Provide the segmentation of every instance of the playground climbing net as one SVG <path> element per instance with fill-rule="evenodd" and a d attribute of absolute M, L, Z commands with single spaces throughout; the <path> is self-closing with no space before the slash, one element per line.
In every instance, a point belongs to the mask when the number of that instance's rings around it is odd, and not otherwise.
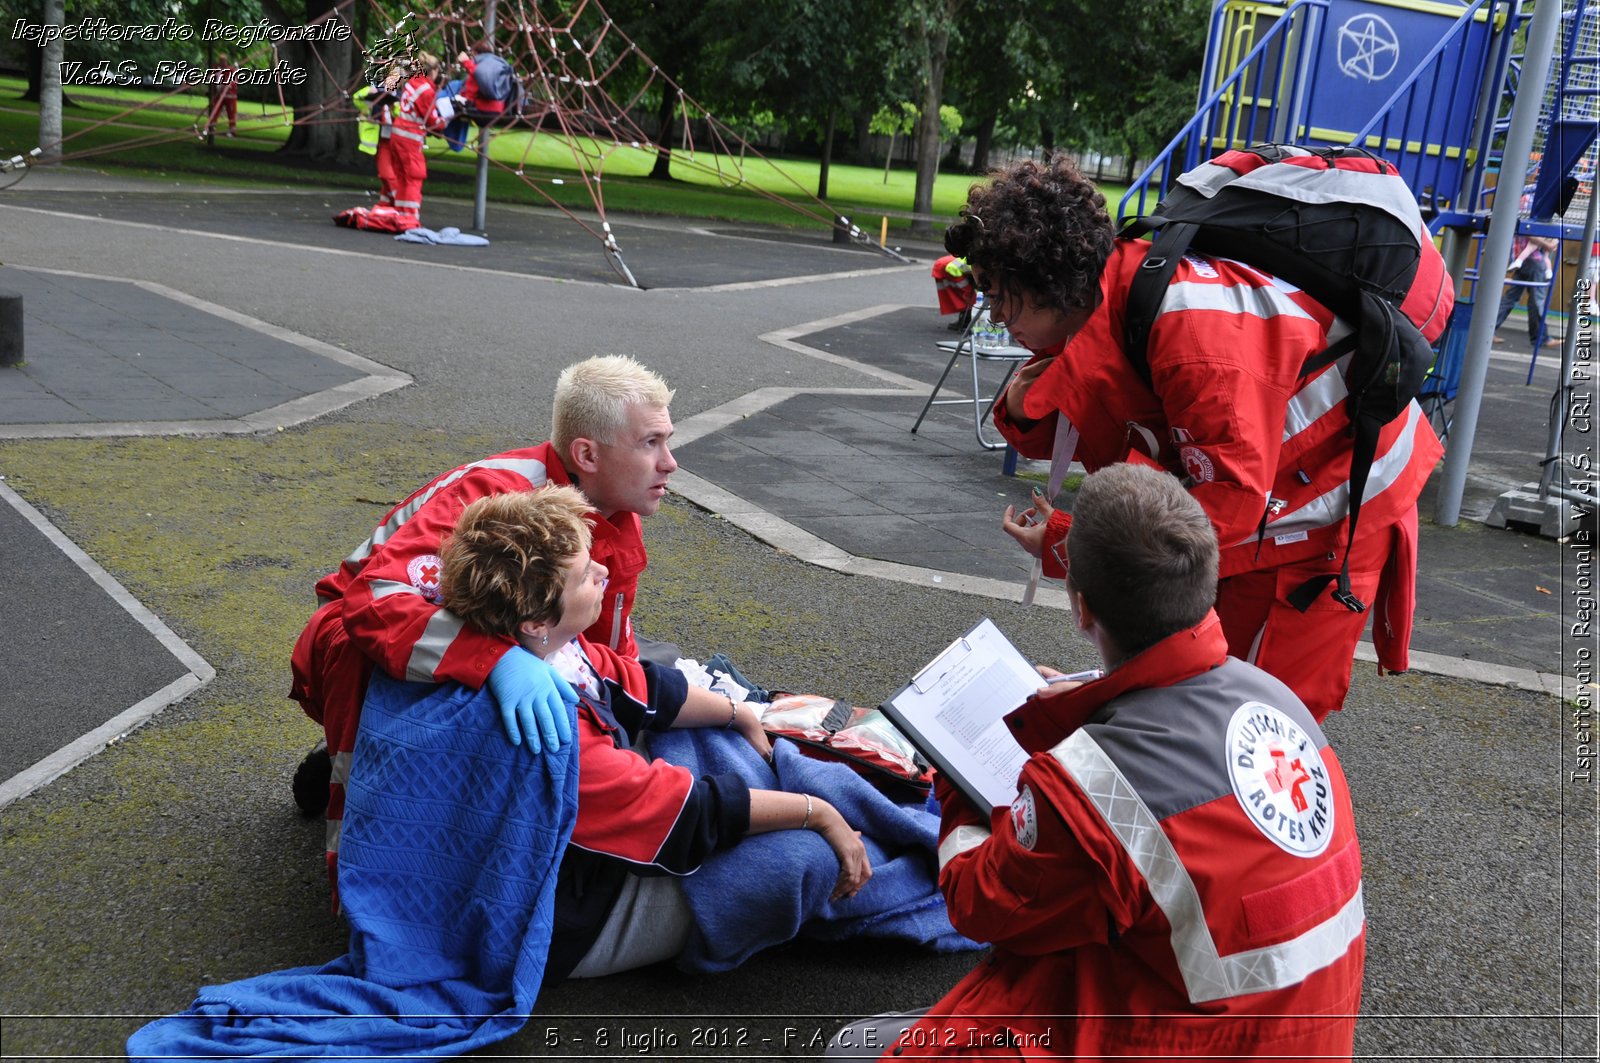
<path fill-rule="evenodd" d="M 769 159 L 675 83 L 616 25 L 597 0 L 580 0 L 568 10 L 551 15 L 535 0 L 498 0 L 493 32 L 487 34 L 481 1 L 440 0 L 436 7 L 391 21 L 394 10 L 373 0 L 345 0 L 298 32 L 262 35 L 258 47 L 272 49 L 271 68 L 284 64 L 282 39 L 355 40 L 356 23 L 381 27 L 351 48 L 298 46 L 304 61 L 317 67 L 305 81 L 328 87 L 320 99 L 286 98 L 282 81 L 276 79 L 277 108 L 256 123 L 244 122 L 245 135 L 270 123 L 298 126 L 358 122 L 363 112 L 361 96 L 397 63 L 407 66 L 423 51 L 448 62 L 488 41 L 521 82 L 521 103 L 499 116 L 475 115 L 488 133 L 465 140 L 487 164 L 509 173 L 601 243 L 609 263 L 627 283 L 637 286 L 607 216 L 604 190 L 608 171 L 638 171 L 641 158 L 653 164 L 666 152 L 671 167 L 718 186 L 762 197 L 847 236 L 851 241 L 897 258 Z M 55 160 L 70 161 L 206 136 L 216 115 L 213 103 L 195 109 L 191 126 L 137 124 L 129 118 L 146 109 L 172 110 L 185 105 L 190 84 L 179 83 L 72 131 L 56 145 Z M 0 188 L 9 187 L 45 158 L 42 146 L 0 161 Z M 675 100 L 673 126 L 650 137 L 636 116 L 648 105 L 659 103 L 665 94 Z M 583 185 L 593 216 L 586 219 L 552 190 L 574 181 Z M 775 176 L 783 194 L 748 179 L 748 167 L 758 164 Z M 570 162 L 557 168 L 548 162 L 549 137 Z M 88 136 L 107 127 L 129 132 L 124 140 Z M 329 20 L 344 21 L 350 33 L 326 33 Z M 494 139 L 503 139 L 500 150 L 488 152 Z"/>

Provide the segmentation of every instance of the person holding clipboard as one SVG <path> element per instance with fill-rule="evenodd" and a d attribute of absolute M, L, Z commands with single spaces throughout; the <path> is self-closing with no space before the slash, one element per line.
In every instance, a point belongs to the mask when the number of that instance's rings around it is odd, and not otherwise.
<path fill-rule="evenodd" d="M 1081 487 L 1066 548 L 1073 623 L 1100 653 L 1104 677 L 1039 686 L 1002 721 L 1022 754 L 1008 804 L 967 794 L 992 792 L 1003 772 L 972 765 L 961 787 L 943 770 L 935 783 L 941 807 L 940 882 L 952 924 L 961 933 L 994 946 L 994 952 L 927 1012 L 870 1018 L 839 1031 L 827 1054 L 837 1057 L 1050 1055 L 1061 1058 L 1351 1058 L 1366 943 L 1360 855 L 1349 795 L 1338 759 L 1303 703 L 1281 681 L 1229 654 L 1214 610 L 1218 548 L 1212 522 L 1174 477 L 1142 465 L 1116 464 L 1090 474 Z M 981 626 L 945 654 L 941 675 L 985 675 L 994 669 L 965 663 L 983 653 Z M 998 746 L 986 719 L 954 721 L 955 696 L 938 704 L 950 729 Z M 916 681 L 894 701 L 918 714 Z M 910 721 L 914 741 L 936 732 Z"/>

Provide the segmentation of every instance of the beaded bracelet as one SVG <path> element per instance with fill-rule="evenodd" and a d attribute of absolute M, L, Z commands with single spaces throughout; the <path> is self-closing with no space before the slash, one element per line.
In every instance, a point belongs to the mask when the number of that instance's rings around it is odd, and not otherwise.
<path fill-rule="evenodd" d="M 724 695 L 728 700 L 730 708 L 730 717 L 725 725 L 725 729 L 731 729 L 735 725 L 737 718 L 737 705 L 730 695 Z"/>

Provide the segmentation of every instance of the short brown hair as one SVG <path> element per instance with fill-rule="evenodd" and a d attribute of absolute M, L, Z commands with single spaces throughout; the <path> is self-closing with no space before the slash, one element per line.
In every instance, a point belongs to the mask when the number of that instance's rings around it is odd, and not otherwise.
<path fill-rule="evenodd" d="M 991 183 L 972 186 L 959 220 L 944 234 L 946 250 L 964 259 L 978 271 L 983 288 L 999 297 L 1026 296 L 1045 306 L 1063 312 L 1093 309 L 1098 304 L 1100 279 L 1113 245 L 1114 231 L 1103 194 L 1066 159 L 1059 156 L 1040 163 L 1029 159 L 993 173 Z"/>
<path fill-rule="evenodd" d="M 444 606 L 478 631 L 515 640 L 521 622 L 553 620 L 561 615 L 565 574 L 562 568 L 592 543 L 592 531 L 584 516 L 592 507 L 575 487 L 557 486 L 531 492 L 514 492 L 482 498 L 467 506 L 442 550 L 441 588 Z"/>
<path fill-rule="evenodd" d="M 1071 528 L 1066 541 L 1069 581 L 1121 650 L 1130 656 L 1201 621 L 1216 599 L 1219 547 L 1211 520 L 1175 476 L 1143 465 L 1115 464 L 1085 477 L 1073 508 Z"/>

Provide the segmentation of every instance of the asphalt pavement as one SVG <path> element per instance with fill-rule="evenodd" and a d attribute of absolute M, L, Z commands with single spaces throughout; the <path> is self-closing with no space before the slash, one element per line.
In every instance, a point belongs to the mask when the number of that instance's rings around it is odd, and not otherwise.
<path fill-rule="evenodd" d="M 384 506 L 449 464 L 545 437 L 549 388 L 561 366 L 592 353 L 622 350 L 658 367 L 677 388 L 678 498 L 646 526 L 653 554 L 639 621 L 699 656 L 726 650 L 757 680 L 870 701 L 884 696 L 955 634 L 990 614 L 1033 659 L 1089 664 L 1048 591 L 1042 608 L 1016 604 L 1025 567 L 998 529 L 998 512 L 1042 475 L 1030 462 L 1008 477 L 1000 453 L 978 447 L 969 407 L 936 407 L 915 435 L 909 430 L 945 362 L 925 265 L 933 246 L 907 247 L 915 266 L 832 244 L 827 235 L 613 218 L 628 264 L 650 290 L 622 289 L 592 236 L 553 212 L 494 208 L 488 248 L 423 247 L 332 227 L 326 217 L 353 197 L 316 190 L 238 193 L 163 187 L 69 173 L 0 194 L 0 286 L 25 294 L 29 363 L 0 372 L 0 469 L 16 500 L 0 510 L 9 598 L 0 778 L 23 778 L 44 756 L 185 677 L 206 683 L 97 755 L 0 810 L 4 839 L 1 1017 L 6 1055 L 112 1057 L 140 1017 L 178 1009 L 199 985 L 337 955 L 344 929 L 321 905 L 317 827 L 294 817 L 285 780 L 315 732 L 284 697 L 287 648 L 310 606 L 310 582 L 359 540 Z M 1328 727 L 1355 786 L 1366 864 L 1371 943 L 1359 1053 L 1397 1058 L 1570 1058 L 1594 1055 L 1594 782 L 1583 774 L 1587 720 L 1574 716 L 1583 579 L 1577 546 L 1481 523 L 1499 492 L 1536 477 L 1555 360 L 1543 357 L 1530 387 L 1514 320 L 1493 359 L 1461 524 L 1423 523 L 1414 673 L 1381 679 L 1362 661 L 1347 707 Z M 553 989 L 509 1052 L 597 1054 L 596 1031 L 672 1032 L 687 1055 L 696 1029 L 730 1027 L 751 1054 L 816 1055 L 816 1034 L 855 1014 L 928 1004 L 973 962 L 896 948 L 800 943 L 762 955 L 733 975 L 686 978 L 661 968 Z M 424 223 L 456 225 L 468 205 L 429 198 Z M 108 584 L 148 607 L 156 628 L 121 604 Z M 84 549 L 90 568 L 68 557 L 47 527 Z"/>

